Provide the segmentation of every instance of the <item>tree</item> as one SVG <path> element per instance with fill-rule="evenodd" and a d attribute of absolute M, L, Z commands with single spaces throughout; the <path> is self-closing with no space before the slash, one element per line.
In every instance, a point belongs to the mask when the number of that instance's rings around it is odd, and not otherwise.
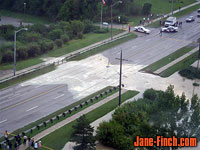
<path fill-rule="evenodd" d="M 60 29 L 56 29 L 52 30 L 50 33 L 49 31 L 49 35 L 50 39 L 54 40 L 59 39 L 60 39 L 60 38 L 62 34 L 62 30 Z"/>
<path fill-rule="evenodd" d="M 57 39 L 56 38 L 55 43 L 57 46 L 58 47 L 60 48 L 60 46 L 61 48 L 63 43 L 61 39 Z"/>
<path fill-rule="evenodd" d="M 90 126 L 89 122 L 86 118 L 84 114 L 83 116 L 82 116 L 77 120 L 77 124 L 73 126 L 74 130 L 75 130 L 73 134 L 73 138 L 72 141 L 75 142 L 76 142 L 76 146 L 73 148 L 76 150 L 92 150 L 96 149 L 95 146 L 95 137 L 93 135 L 94 130 L 93 127 Z"/>
<path fill-rule="evenodd" d="M 151 10 L 152 4 L 148 3 L 145 3 L 143 6 L 142 12 L 145 16 L 146 15 L 150 14 Z"/>

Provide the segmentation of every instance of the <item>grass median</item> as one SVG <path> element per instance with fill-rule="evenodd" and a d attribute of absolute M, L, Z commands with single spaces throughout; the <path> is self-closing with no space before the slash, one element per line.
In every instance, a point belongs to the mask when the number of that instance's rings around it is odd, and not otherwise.
<path fill-rule="evenodd" d="M 76 124 L 76 121 L 74 121 L 66 125 L 61 128 L 60 128 L 43 138 L 42 138 L 41 142 L 42 140 L 43 145 L 47 146 L 55 150 L 61 150 L 68 141 L 70 141 L 72 134 L 74 130 L 72 127 L 72 126 Z M 92 111 L 86 114 L 86 116 L 90 123 L 91 123 L 96 120 L 100 118 L 106 114 L 113 110 L 117 107 L 118 107 L 118 98 L 116 98 L 106 103 Z M 126 93 L 122 94 L 122 102 L 123 102 L 133 97 L 139 93 L 140 92 L 134 91 L 127 91 Z"/>
<path fill-rule="evenodd" d="M 188 67 L 195 62 L 198 58 L 198 51 L 194 53 L 187 57 L 181 61 L 170 67 L 165 70 L 159 74 L 161 77 L 168 77 L 175 73 L 176 72 L 180 70 L 184 69 Z"/>
<path fill-rule="evenodd" d="M 126 42 L 133 39 L 137 37 L 138 36 L 132 33 L 128 33 L 128 36 L 125 37 L 121 39 L 119 39 L 110 43 L 104 45 L 93 49 L 92 50 L 79 55 L 72 58 L 67 61 L 76 61 L 84 59 L 88 57 L 104 51 L 108 49 L 116 46 L 121 44 L 122 43 Z"/>
<path fill-rule="evenodd" d="M 63 113 L 75 107 L 76 106 L 80 105 L 82 103 L 86 102 L 86 101 L 91 99 L 100 94 L 112 88 L 111 86 L 108 86 L 80 100 L 74 103 L 59 110 L 43 118 L 28 125 L 24 127 L 13 132 L 12 134 L 16 134 L 15 135 L 19 134 L 36 126 L 44 122 L 49 120 L 54 117 L 58 116 L 58 115 Z M 78 111 L 73 111 L 71 112 L 73 113 L 65 115 L 67 116 L 65 117 L 63 116 L 58 119 L 54 120 L 53 123 L 48 122 L 46 127 L 43 126 L 39 128 L 41 129 L 39 131 L 36 127 L 36 129 L 34 129 L 32 133 L 27 133 L 27 136 L 32 137 L 39 133 L 48 128 L 65 119 L 66 119 L 66 117 L 69 117 L 86 108 L 98 102 L 115 93 L 118 92 L 118 88 L 114 89 L 116 90 L 112 90 L 112 92 L 108 92 L 108 94 L 98 98 L 98 100 L 95 100 L 87 105 L 83 105 L 83 107 L 78 109 L 76 110 Z M 5 138 L 1 138 L 0 141 L 3 141 L 4 139 Z"/>
<path fill-rule="evenodd" d="M 159 69 L 175 60 L 180 57 L 189 52 L 195 48 L 195 46 L 191 45 L 191 46 L 190 45 L 186 46 L 178 50 L 163 58 L 150 65 L 146 67 L 139 71 L 154 72 Z"/>

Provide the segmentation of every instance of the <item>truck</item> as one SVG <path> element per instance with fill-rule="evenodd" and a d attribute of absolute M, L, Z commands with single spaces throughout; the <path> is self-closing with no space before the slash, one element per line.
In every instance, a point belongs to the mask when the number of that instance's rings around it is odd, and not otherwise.
<path fill-rule="evenodd" d="M 165 22 L 165 27 L 172 26 L 177 26 L 178 23 L 176 17 L 168 17 Z"/>

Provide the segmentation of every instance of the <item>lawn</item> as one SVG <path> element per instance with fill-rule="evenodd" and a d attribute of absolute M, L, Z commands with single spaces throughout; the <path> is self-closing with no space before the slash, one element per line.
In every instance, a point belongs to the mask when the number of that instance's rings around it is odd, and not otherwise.
<path fill-rule="evenodd" d="M 26 22 L 33 23 L 37 23 L 48 24 L 52 23 L 51 21 L 44 17 L 40 17 L 27 14 L 24 15 L 23 13 L 19 13 L 6 10 L 2 10 L 1 8 L 0 12 L 0 16 L 4 16 L 11 17 L 19 19 L 21 19 Z"/>
<path fill-rule="evenodd" d="M 196 9 L 200 8 L 200 4 L 198 4 L 196 5 L 181 11 L 173 15 L 178 18 L 179 18 L 185 15 L 192 13 L 192 12 L 198 10 Z M 156 28 L 160 27 L 160 25 L 159 21 L 157 21 L 147 26 L 150 27 Z M 163 20 L 164 19 L 165 21 L 166 18 L 161 19 Z"/>
<path fill-rule="evenodd" d="M 184 47 L 178 50 L 163 58 L 148 66 L 142 69 L 141 71 L 154 72 L 164 66 L 168 64 L 178 58 L 182 56 L 195 48 L 196 47 L 189 46 L 185 46 L 187 47 Z"/>
<path fill-rule="evenodd" d="M 161 77 L 168 77 L 175 73 L 176 72 L 180 70 L 184 69 L 188 67 L 195 62 L 198 58 L 198 52 L 196 52 L 192 54 L 176 64 L 168 68 L 159 74 Z"/>
<path fill-rule="evenodd" d="M 41 142 L 42 140 L 43 145 L 47 146 L 55 150 L 61 150 L 68 141 L 70 141 L 70 139 L 74 130 L 73 130 L 72 126 L 77 123 L 74 121 L 70 123 L 55 131 L 43 138 L 42 138 Z M 118 98 L 115 98 L 107 103 L 86 114 L 86 116 L 90 123 L 91 123 L 99 118 L 100 118 L 106 114 L 113 110 L 117 107 L 118 107 Z M 136 91 L 127 91 L 126 93 L 122 94 L 122 102 L 123 102 L 133 97 L 139 93 Z"/>
<path fill-rule="evenodd" d="M 110 37 L 110 32 L 107 33 L 103 34 L 92 33 L 86 34 L 84 35 L 83 39 L 79 39 L 70 41 L 61 48 L 56 48 L 52 51 L 50 51 L 47 53 L 43 55 L 33 58 L 32 58 L 25 60 L 17 61 L 17 66 L 16 66 L 17 71 L 37 64 L 44 62 L 40 59 L 46 57 L 58 57 L 63 55 L 74 51 L 85 47 L 95 43 L 101 41 Z M 13 63 L 9 63 L 5 64 L 0 64 L 0 70 L 14 69 L 13 68 Z M 115 35 L 123 31 L 120 31 L 122 30 L 113 29 L 113 35 Z"/>
<path fill-rule="evenodd" d="M 158 14 L 166 14 L 170 12 L 171 12 L 171 8 L 172 4 L 168 1 L 170 0 L 134 0 L 134 3 L 139 6 L 143 6 L 145 2 L 146 3 L 151 3 L 152 5 L 151 13 L 155 14 L 153 15 L 156 16 Z M 179 7 L 183 7 L 195 2 L 197 1 L 195 0 L 174 0 L 174 10 L 180 9 L 179 8 Z M 145 16 L 129 16 L 129 20 L 130 24 L 134 26 L 139 24 L 140 20 Z M 150 27 L 157 27 L 159 24 L 159 22 L 154 23 L 156 24 L 150 25 L 148 26 Z M 185 15 L 184 13 L 179 15 L 181 15 L 181 16 Z M 184 3 L 179 3 L 182 1 Z M 195 8 L 191 9 L 194 10 L 195 10 Z M 186 13 L 190 13 L 188 12 L 190 11 L 186 12 Z"/>
<path fill-rule="evenodd" d="M 126 37 L 125 37 L 122 39 L 117 40 L 111 43 L 109 43 L 105 45 L 101 46 L 97 48 L 95 48 L 91 51 L 86 52 L 70 59 L 69 61 L 76 61 L 87 58 L 88 57 L 96 54 L 106 50 L 112 47 L 116 46 L 120 44 L 128 41 L 137 37 L 135 34 L 131 33 L 128 33 L 130 34 Z"/>

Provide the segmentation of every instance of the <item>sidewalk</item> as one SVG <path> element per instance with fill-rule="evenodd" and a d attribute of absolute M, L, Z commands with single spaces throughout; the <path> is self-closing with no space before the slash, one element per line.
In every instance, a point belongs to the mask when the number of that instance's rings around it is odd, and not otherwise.
<path fill-rule="evenodd" d="M 37 141 L 41 139 L 47 135 L 62 127 L 71 122 L 79 118 L 81 115 L 86 114 L 91 111 L 99 107 L 117 97 L 118 97 L 118 92 L 108 97 L 103 100 L 99 101 L 99 102 L 94 104 L 87 108 L 81 111 L 70 117 L 69 117 L 62 121 L 47 129 L 41 132 L 33 137 L 35 141 Z M 25 145 L 20 145 L 19 150 L 26 150 L 24 149 L 28 148 L 28 143 Z M 126 92 L 128 90 L 122 89 L 122 94 Z"/>
<path fill-rule="evenodd" d="M 180 57 L 176 59 L 170 63 L 162 67 L 154 72 L 155 74 L 159 74 L 170 67 L 181 61 L 192 54 L 198 51 L 198 47 L 195 48 L 189 52 Z"/>

